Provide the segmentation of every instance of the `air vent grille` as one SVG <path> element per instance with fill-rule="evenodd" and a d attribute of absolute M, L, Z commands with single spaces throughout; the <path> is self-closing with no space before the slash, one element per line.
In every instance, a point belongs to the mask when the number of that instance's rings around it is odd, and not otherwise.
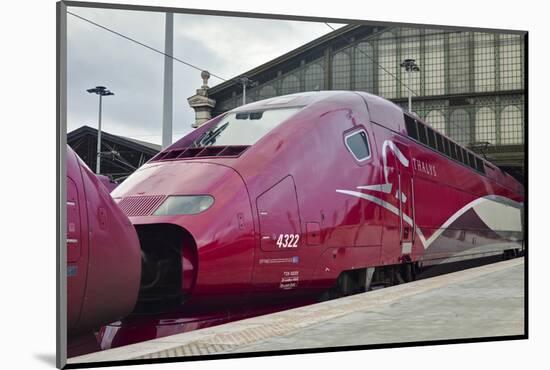
<path fill-rule="evenodd" d="M 118 203 L 118 205 L 123 212 L 129 217 L 136 216 L 147 216 L 151 214 L 162 202 L 167 196 L 161 195 L 145 195 L 143 196 L 130 196 L 122 198 Z"/>
<path fill-rule="evenodd" d="M 177 160 L 204 157 L 238 157 L 250 146 L 208 146 L 210 147 L 192 148 L 181 148 L 164 151 L 155 156 L 151 161 L 160 161 Z"/>

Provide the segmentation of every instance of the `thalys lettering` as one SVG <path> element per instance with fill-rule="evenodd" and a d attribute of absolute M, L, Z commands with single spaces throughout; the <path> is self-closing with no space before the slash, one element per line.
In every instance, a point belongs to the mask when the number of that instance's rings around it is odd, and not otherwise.
<path fill-rule="evenodd" d="M 412 160 L 413 166 L 416 171 L 421 172 L 427 175 L 436 177 L 437 173 L 436 166 L 430 163 L 413 158 Z"/>

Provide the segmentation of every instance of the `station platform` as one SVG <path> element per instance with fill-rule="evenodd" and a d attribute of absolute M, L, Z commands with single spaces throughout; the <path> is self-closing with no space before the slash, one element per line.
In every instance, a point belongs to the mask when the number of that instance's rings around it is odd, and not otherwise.
<path fill-rule="evenodd" d="M 206 355 L 361 345 L 515 335 L 524 335 L 524 257 L 452 273 L 325 302 L 243 320 L 94 353 L 68 359 L 68 364 Z"/>

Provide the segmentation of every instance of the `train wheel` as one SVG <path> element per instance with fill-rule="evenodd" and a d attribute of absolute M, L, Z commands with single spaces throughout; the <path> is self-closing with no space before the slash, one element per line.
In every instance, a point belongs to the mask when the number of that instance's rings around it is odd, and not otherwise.
<path fill-rule="evenodd" d="M 412 271 L 411 266 L 408 262 L 401 267 L 401 274 L 403 278 L 404 282 L 408 282 L 412 281 Z"/>
<path fill-rule="evenodd" d="M 516 257 L 517 256 L 516 251 L 517 250 L 510 249 L 509 250 L 505 250 L 503 253 L 503 258 L 504 260 L 508 260 Z"/>
<path fill-rule="evenodd" d="M 370 287 L 374 272 L 374 268 L 367 268 L 365 269 L 360 269 L 348 271 L 343 271 L 339 276 L 334 286 L 325 292 L 319 297 L 319 301 L 324 301 L 343 297 L 367 291 Z"/>
<path fill-rule="evenodd" d="M 416 271 L 417 269 L 415 264 L 411 263 L 406 263 L 401 266 L 400 271 L 401 272 L 399 272 L 402 278 L 403 282 L 410 282 L 415 280 L 416 278 Z"/>
<path fill-rule="evenodd" d="M 371 284 L 372 284 L 375 271 L 375 269 L 374 267 L 370 267 L 370 268 L 365 269 L 365 283 L 363 291 L 365 292 L 370 290 L 371 288 Z"/>

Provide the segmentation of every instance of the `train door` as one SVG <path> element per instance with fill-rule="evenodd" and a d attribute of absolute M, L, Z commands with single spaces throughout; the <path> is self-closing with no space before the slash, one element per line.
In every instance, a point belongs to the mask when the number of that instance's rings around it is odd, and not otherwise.
<path fill-rule="evenodd" d="M 83 214 L 86 210 L 86 203 L 82 199 L 82 191 L 79 195 L 77 184 L 69 177 L 67 177 L 67 201 L 66 205 L 67 215 L 67 237 L 66 241 L 67 253 L 67 282 L 68 300 L 67 311 L 68 324 L 69 331 L 76 326 L 81 315 L 81 310 L 84 299 L 84 295 L 86 288 L 87 264 L 87 246 L 86 229 L 82 230 L 83 227 L 81 222 Z M 80 170 L 76 173 L 80 176 Z"/>
<path fill-rule="evenodd" d="M 412 254 L 412 248 L 415 236 L 415 232 L 414 183 L 412 165 L 409 153 L 409 148 L 405 145 L 394 140 L 387 140 L 383 143 L 381 155 L 383 159 L 384 175 L 386 185 L 384 185 L 387 195 L 388 209 L 392 213 L 386 213 L 387 217 L 385 221 L 386 232 L 384 234 L 383 248 L 381 252 L 381 261 L 386 264 L 391 263 L 398 263 L 402 261 L 404 257 Z"/>
<path fill-rule="evenodd" d="M 398 173 L 398 189 L 396 195 L 398 199 L 399 209 L 399 233 L 401 248 L 401 254 L 402 256 L 411 254 L 415 236 L 415 219 L 414 196 L 414 184 L 413 173 L 410 162 L 406 161 L 405 163 L 399 160 L 397 165 Z M 401 152 L 404 154 L 405 158 L 409 158 L 408 153 L 408 147 L 400 146 Z"/>
<path fill-rule="evenodd" d="M 290 174 L 257 198 L 256 203 L 259 221 L 260 246 L 257 250 L 253 281 L 256 288 L 270 290 L 274 288 L 278 290 L 292 290 L 298 288 L 303 277 L 301 273 L 300 264 L 301 251 L 306 241 L 302 238 L 301 223 L 294 180 Z"/>

